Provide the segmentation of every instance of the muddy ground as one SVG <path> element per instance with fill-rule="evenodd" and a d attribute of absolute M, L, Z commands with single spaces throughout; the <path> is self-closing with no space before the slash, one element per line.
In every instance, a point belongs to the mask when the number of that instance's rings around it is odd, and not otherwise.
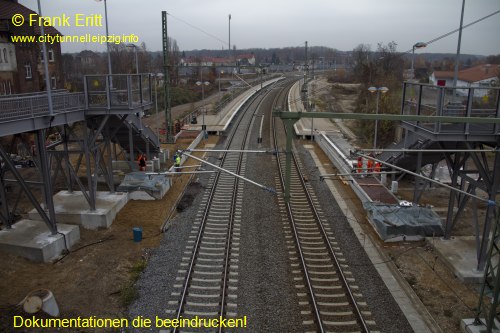
<path fill-rule="evenodd" d="M 126 307 L 136 296 L 134 283 L 146 263 L 151 250 L 158 246 L 161 236 L 160 227 L 172 211 L 175 215 L 175 207 L 178 197 L 188 183 L 190 175 L 182 175 L 173 177 L 173 188 L 160 200 L 142 201 L 130 200 L 118 214 L 110 228 L 93 231 L 80 228 L 81 238 L 69 254 L 53 263 L 35 263 L 16 256 L 2 254 L 2 263 L 0 271 L 0 332 L 12 332 L 12 315 L 25 315 L 18 304 L 30 291 L 41 288 L 52 290 L 61 313 L 61 317 L 68 318 L 91 316 L 106 318 L 116 318 L 125 316 Z M 132 227 L 143 227 L 143 240 L 139 244 L 133 241 Z M 190 140 L 179 140 L 175 146 L 164 146 L 170 150 L 185 148 L 190 144 Z M 20 207 L 23 216 L 31 208 L 25 201 Z M 211 138 L 199 144 L 215 143 L 216 138 Z M 185 165 L 194 165 L 196 161 L 190 159 Z M 183 206 L 190 203 L 183 201 Z M 195 155 L 201 156 L 202 152 Z"/>

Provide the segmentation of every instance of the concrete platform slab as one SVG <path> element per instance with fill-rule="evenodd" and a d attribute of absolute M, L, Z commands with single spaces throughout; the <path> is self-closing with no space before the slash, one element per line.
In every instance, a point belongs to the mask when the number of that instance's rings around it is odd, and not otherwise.
<path fill-rule="evenodd" d="M 481 283 L 483 278 L 484 272 L 476 271 L 477 259 L 475 239 L 473 236 L 462 236 L 460 237 L 453 237 L 452 239 L 446 240 L 442 238 L 429 238 L 427 240 L 434 248 L 446 264 L 460 280 L 466 283 Z"/>
<path fill-rule="evenodd" d="M 461 322 L 461 328 L 462 332 L 467 333 L 486 333 L 487 331 L 486 326 L 484 325 L 475 325 L 475 319 L 471 318 L 472 319 L 463 319 Z M 497 329 L 493 328 L 491 332 L 494 333 L 500 333 L 500 329 L 496 328 Z M 480 318 L 482 322 L 485 322 L 484 318 Z M 499 324 L 498 322 L 497 325 Z"/>
<path fill-rule="evenodd" d="M 0 251 L 23 257 L 36 262 L 48 262 L 60 256 L 66 248 L 70 249 L 79 241 L 80 237 L 79 227 L 74 225 L 61 224 L 57 224 L 58 231 L 63 234 L 52 235 L 44 222 L 40 220 L 21 220 L 14 224 L 11 229 L 0 230 Z"/>
<path fill-rule="evenodd" d="M 53 196 L 56 218 L 58 223 L 76 224 L 88 229 L 96 230 L 100 228 L 108 228 L 112 223 L 115 218 L 117 213 L 124 207 L 128 200 L 128 194 L 117 192 L 113 194 L 106 192 L 97 192 L 96 197 L 96 211 L 91 211 L 87 202 L 81 191 L 76 191 L 71 193 L 67 191 L 62 191 Z M 32 210 L 29 214 L 30 219 L 40 219 L 37 210 Z"/>
<path fill-rule="evenodd" d="M 261 85 L 257 85 L 248 89 L 248 90 L 237 96 L 232 100 L 217 114 L 213 115 L 207 114 L 198 118 L 198 124 L 189 124 L 188 126 L 190 130 L 194 130 L 201 131 L 203 122 L 206 126 L 207 132 L 215 132 L 219 134 L 225 131 L 241 107 L 247 100 L 261 89 Z M 273 79 L 263 82 L 262 89 L 284 78 L 282 77 Z"/>

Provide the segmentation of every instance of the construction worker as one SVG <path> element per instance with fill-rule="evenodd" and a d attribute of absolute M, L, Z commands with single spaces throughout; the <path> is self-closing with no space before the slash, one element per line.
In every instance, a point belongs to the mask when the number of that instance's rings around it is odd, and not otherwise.
<path fill-rule="evenodd" d="M 363 161 L 362 157 L 358 157 L 357 162 L 357 173 L 361 173 L 362 171 L 363 165 Z"/>
<path fill-rule="evenodd" d="M 174 165 L 176 172 L 180 172 L 181 158 L 179 154 L 176 154 L 175 157 L 175 161 Z"/>
<path fill-rule="evenodd" d="M 375 165 L 374 169 L 375 173 L 380 173 L 381 171 L 381 164 L 380 162 L 376 162 Z"/>
<path fill-rule="evenodd" d="M 367 162 L 367 172 L 369 173 L 373 173 L 374 161 L 372 159 L 368 159 Z"/>
<path fill-rule="evenodd" d="M 139 170 L 141 171 L 145 171 L 146 169 L 146 156 L 145 158 L 144 154 L 140 154 L 139 157 L 138 162 L 139 166 Z"/>

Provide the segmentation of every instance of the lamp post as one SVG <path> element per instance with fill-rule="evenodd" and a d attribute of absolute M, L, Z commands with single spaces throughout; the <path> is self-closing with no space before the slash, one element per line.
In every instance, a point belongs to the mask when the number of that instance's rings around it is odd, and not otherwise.
<path fill-rule="evenodd" d="M 48 62 L 48 58 L 47 49 L 45 41 L 41 42 L 42 46 L 43 60 L 45 78 L 45 82 L 47 94 L 48 102 L 49 115 L 53 117 L 52 91 L 51 93 L 52 88 L 49 75 Z M 42 17 L 42 13 L 40 0 L 38 0 L 37 3 L 39 16 Z M 43 37 L 45 33 L 44 30 L 44 26 L 45 25 L 41 24 L 39 26 L 41 30 L 41 34 Z"/>
<path fill-rule="evenodd" d="M 220 70 L 219 73 L 218 87 L 219 93 L 219 97 L 218 110 L 216 111 L 220 111 L 221 105 L 221 75 L 225 73 L 224 72 L 223 70 Z"/>
<path fill-rule="evenodd" d="M 390 90 L 386 87 L 374 87 L 372 86 L 368 88 L 368 91 L 370 91 L 370 93 L 377 93 L 376 106 L 376 113 L 378 116 L 379 109 L 379 105 L 380 93 L 384 94 Z M 377 149 L 377 139 L 378 123 L 378 119 L 376 119 L 375 122 L 375 127 L 373 145 L 373 149 Z"/>
<path fill-rule="evenodd" d="M 460 55 L 461 44 L 463 25 L 464 10 L 465 4 L 465 0 L 463 0 L 462 3 L 461 16 L 460 20 L 459 33 L 458 38 L 457 51 L 455 59 L 454 73 L 453 80 L 453 87 L 457 86 Z M 453 95 L 456 95 L 456 91 L 455 91 Z"/>
<path fill-rule="evenodd" d="M 137 47 L 135 44 L 128 44 L 125 46 L 130 47 L 132 47 L 134 49 L 135 63 L 136 70 L 136 74 L 139 74 L 138 60 Z"/>
<path fill-rule="evenodd" d="M 415 79 L 414 78 L 414 59 L 415 49 L 422 48 L 426 47 L 427 45 L 426 43 L 422 42 L 418 42 L 414 44 L 412 48 L 412 52 L 411 69 L 411 80 Z"/>
<path fill-rule="evenodd" d="M 111 63 L 110 51 L 110 47 L 108 42 L 106 42 L 107 49 L 108 67 L 108 73 L 111 77 L 112 74 Z M 105 18 L 105 19 L 106 39 L 108 35 L 109 36 L 108 24 L 107 7 L 107 0 L 104 0 Z M 97 2 L 101 2 L 103 0 L 96 0 Z"/>
<path fill-rule="evenodd" d="M 197 80 L 196 85 L 201 86 L 202 90 L 202 108 L 203 106 L 202 115 L 202 127 L 203 135 L 206 139 L 206 133 L 205 120 L 204 116 L 205 116 L 204 101 L 204 86 L 208 86 L 209 84 L 209 82 L 208 81 L 202 82 L 204 81 L 198 81 Z M 201 73 L 201 78 L 202 76 L 202 71 Z"/>
<path fill-rule="evenodd" d="M 261 89 L 263 89 L 263 68 L 262 64 L 259 65 L 260 71 L 260 81 Z"/>
<path fill-rule="evenodd" d="M 224 71 L 222 70 L 219 71 L 219 77 L 218 84 L 219 96 L 221 92 L 221 75 L 224 74 Z"/>
<path fill-rule="evenodd" d="M 160 121 L 158 115 L 158 98 L 157 94 L 158 86 L 158 73 L 156 73 L 154 74 L 155 82 L 155 99 L 156 121 L 158 122 Z M 157 125 L 157 136 L 160 143 L 161 143 L 160 136 L 160 125 Z"/>

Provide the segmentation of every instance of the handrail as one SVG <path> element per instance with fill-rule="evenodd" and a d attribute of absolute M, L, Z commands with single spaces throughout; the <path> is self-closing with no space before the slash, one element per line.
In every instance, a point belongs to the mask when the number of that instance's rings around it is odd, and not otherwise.
<path fill-rule="evenodd" d="M 123 109 L 125 112 L 147 107 L 152 105 L 150 80 L 149 74 L 120 74 L 111 76 L 105 75 L 94 75 L 84 76 L 84 80 L 85 92 L 71 93 L 64 89 L 53 90 L 52 93 L 53 114 L 61 114 L 78 111 L 101 111 Z M 48 98 L 46 92 L 38 92 L 5 96 L 0 98 L 0 122 L 21 121 L 49 115 Z M 103 84 L 109 80 L 111 84 Z"/>

